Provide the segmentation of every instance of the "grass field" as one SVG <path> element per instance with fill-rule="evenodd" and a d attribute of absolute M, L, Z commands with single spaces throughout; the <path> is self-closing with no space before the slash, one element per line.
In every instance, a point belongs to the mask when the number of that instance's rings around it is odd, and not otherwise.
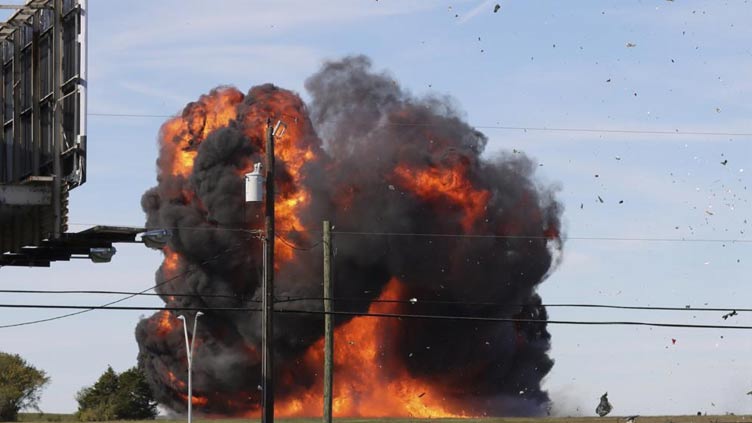
<path fill-rule="evenodd" d="M 403 423 L 437 421 L 444 423 L 467 423 L 471 422 L 490 423 L 625 423 L 625 417 L 611 416 L 602 418 L 596 417 L 558 417 L 536 418 L 488 418 L 466 419 L 410 419 L 406 418 L 370 419 L 335 419 L 335 423 L 368 423 L 372 422 L 387 423 Z M 752 416 L 737 416 L 731 415 L 709 416 L 646 416 L 637 418 L 634 423 L 752 423 Z M 19 417 L 19 421 L 26 423 L 43 422 L 76 422 L 72 414 L 50 414 L 22 413 Z M 258 420 L 250 419 L 206 419 L 194 418 L 194 423 L 235 423 L 258 422 Z M 321 423 L 321 418 L 300 418 L 298 419 L 276 419 L 281 423 Z M 157 418 L 156 423 L 182 423 L 187 419 L 177 419 Z M 155 420 L 149 421 L 133 421 L 130 423 L 155 423 Z"/>

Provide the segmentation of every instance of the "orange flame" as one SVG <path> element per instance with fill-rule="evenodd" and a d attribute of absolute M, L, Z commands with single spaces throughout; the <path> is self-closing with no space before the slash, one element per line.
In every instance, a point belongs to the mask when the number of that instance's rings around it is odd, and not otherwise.
<path fill-rule="evenodd" d="M 173 331 L 177 324 L 176 319 L 169 311 L 163 311 L 159 313 L 160 315 L 158 322 L 157 333 L 159 336 L 163 337 Z"/>
<path fill-rule="evenodd" d="M 439 389 L 432 387 L 430 383 L 411 376 L 394 352 L 386 347 L 395 333 L 400 329 L 397 319 L 377 319 L 364 316 L 355 318 L 335 329 L 334 363 L 333 412 L 336 417 L 412 417 L 421 418 L 466 417 L 464 410 L 458 410 L 447 400 Z M 295 394 L 292 398 L 279 400 L 276 405 L 275 415 L 282 417 L 300 417 L 321 415 L 323 386 L 318 382 L 306 392 Z M 323 338 L 309 348 L 303 359 L 311 368 L 321 367 L 323 360 Z M 402 298 L 403 287 L 399 280 L 393 278 L 387 285 L 379 298 L 383 300 Z M 399 313 L 399 305 L 392 303 L 373 303 L 369 308 L 369 313 Z"/>
<path fill-rule="evenodd" d="M 169 278 L 174 277 L 176 271 L 178 267 L 180 258 L 178 253 L 166 246 L 162 249 L 165 255 L 162 266 L 162 270 L 164 278 Z"/>
<path fill-rule="evenodd" d="M 317 160 L 320 155 L 317 145 L 306 134 L 311 132 L 311 124 L 307 117 L 301 112 L 304 108 L 302 101 L 284 91 L 265 91 L 257 93 L 257 103 L 267 105 L 262 108 L 249 110 L 244 117 L 245 136 L 253 140 L 259 140 L 260 151 L 265 151 L 266 132 L 269 124 L 267 120 L 271 118 L 270 124 L 275 127 L 278 121 L 282 123 L 274 138 L 275 159 L 277 163 L 276 170 L 284 171 L 284 175 L 277 174 L 275 205 L 275 218 L 278 232 L 282 238 L 286 238 L 285 233 L 298 231 L 305 228 L 299 217 L 302 210 L 310 204 L 310 193 L 302 189 L 304 176 L 303 169 L 306 163 Z M 275 267 L 279 267 L 280 263 L 292 260 L 294 255 L 294 248 L 286 242 L 275 242 Z M 297 233 L 306 242 L 307 236 L 303 233 Z"/>
<path fill-rule="evenodd" d="M 198 145 L 205 139 L 208 134 L 218 128 L 225 126 L 236 117 L 236 105 L 242 101 L 243 94 L 234 88 L 225 88 L 216 91 L 209 95 L 204 95 L 196 102 L 190 104 L 181 116 L 170 119 L 162 126 L 160 137 L 163 141 L 162 146 L 171 152 L 172 160 L 168 165 L 170 173 L 174 176 L 188 176 L 192 171 Z"/>
<path fill-rule="evenodd" d="M 193 406 L 202 407 L 200 406 L 205 406 L 209 403 L 209 399 L 206 397 L 199 396 L 195 395 L 191 395 L 191 402 Z M 177 394 L 181 397 L 183 401 L 187 401 L 188 396 L 187 395 L 187 394 L 182 393 Z"/>
<path fill-rule="evenodd" d="M 187 384 L 183 381 L 177 378 L 175 374 L 171 371 L 168 371 L 168 378 L 171 385 L 180 389 L 185 389 L 186 385 Z"/>
<path fill-rule="evenodd" d="M 418 170 L 402 165 L 397 166 L 394 171 L 398 182 L 401 186 L 413 192 L 420 197 L 432 202 L 447 202 L 462 209 L 464 215 L 461 221 L 463 228 L 466 232 L 470 230 L 475 222 L 481 217 L 490 198 L 490 192 L 483 189 L 476 189 L 467 177 L 467 170 L 463 165 L 459 164 L 449 169 L 432 167 Z"/>

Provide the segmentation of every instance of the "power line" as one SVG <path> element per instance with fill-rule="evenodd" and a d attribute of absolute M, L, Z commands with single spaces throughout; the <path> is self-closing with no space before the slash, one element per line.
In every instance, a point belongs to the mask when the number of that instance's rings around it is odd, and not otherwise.
<path fill-rule="evenodd" d="M 312 245 L 308 247 L 300 247 L 292 244 L 279 235 L 279 232 L 285 232 L 283 231 L 277 231 L 276 238 L 280 240 L 282 243 L 295 250 L 304 251 L 309 251 L 313 249 L 321 244 L 321 242 L 317 242 Z"/>
<path fill-rule="evenodd" d="M 431 233 L 391 232 L 344 231 L 332 231 L 332 234 L 360 236 L 380 236 L 423 237 L 479 239 L 487 238 L 517 240 L 551 240 L 551 238 L 543 235 L 514 235 Z M 735 239 L 691 238 L 647 237 L 608 237 L 586 236 L 567 236 L 562 239 L 568 241 L 606 241 L 629 242 L 681 242 L 704 243 L 752 243 L 752 239 Z M 241 232 L 252 234 L 260 234 L 262 230 L 252 229 L 208 227 L 194 227 L 177 226 L 173 227 L 165 227 L 160 229 L 179 230 L 218 231 Z M 296 234 L 301 233 L 321 233 L 320 230 L 302 228 L 290 230 L 277 230 L 278 233 Z M 301 247 L 295 246 L 278 237 L 284 243 L 294 249 L 305 251 L 318 247 L 319 242 L 309 247 Z M 92 223 L 69 223 L 69 226 L 97 226 Z M 115 225 L 119 226 L 134 226 L 132 225 Z"/>
<path fill-rule="evenodd" d="M 752 132 L 730 131 L 693 131 L 695 130 L 684 131 L 677 129 L 673 130 L 656 130 L 628 129 L 618 128 L 614 129 L 604 128 L 580 128 L 558 127 L 534 126 L 484 125 L 473 125 L 473 128 L 482 129 L 529 131 L 567 132 L 586 133 L 606 133 L 629 134 L 662 135 L 681 135 L 704 136 L 723 136 L 752 137 Z M 101 113 L 89 112 L 88 116 L 113 117 L 142 118 L 173 118 L 180 117 L 180 115 L 150 114 Z M 441 125 L 429 123 L 410 123 L 388 122 L 386 126 L 407 127 L 432 127 Z"/>
<path fill-rule="evenodd" d="M 632 310 L 663 311 L 705 312 L 725 312 L 733 310 L 740 312 L 752 312 L 751 308 L 744 308 L 728 307 L 724 308 L 716 307 L 682 307 L 660 306 L 643 306 L 621 305 L 601 304 L 579 303 L 548 303 L 538 304 L 486 302 L 471 302 L 444 300 L 430 300 L 416 299 L 401 300 L 379 299 L 355 298 L 341 298 L 335 297 L 331 298 L 317 297 L 290 297 L 275 301 L 278 303 L 301 302 L 306 301 L 322 301 L 329 300 L 337 302 L 391 303 L 402 304 L 407 304 L 418 306 L 422 304 L 433 305 L 452 305 L 475 306 L 513 307 L 542 306 L 548 308 L 586 308 L 609 309 Z"/>
<path fill-rule="evenodd" d="M 752 330 L 752 326 L 712 325 L 633 321 L 592 321 L 570 320 L 549 320 L 472 316 L 416 314 L 332 311 L 330 312 L 311 310 L 283 309 L 276 309 L 275 312 L 280 313 L 306 314 L 313 315 L 324 315 L 328 314 L 355 317 L 366 317 L 410 319 L 466 321 L 495 322 L 502 323 L 523 323 L 569 325 L 604 326 L 642 326 L 702 329 Z M 216 311 L 239 312 L 260 312 L 261 309 L 237 307 L 208 307 L 204 308 L 196 307 L 162 307 L 128 306 L 99 306 L 65 305 L 19 304 L 0 304 L 0 308 L 69 309 L 85 309 L 82 311 L 100 310 L 123 311 L 200 311 L 207 312 Z"/>
<path fill-rule="evenodd" d="M 629 321 L 590 321 L 568 320 L 547 320 L 470 316 L 427 315 L 423 314 L 376 313 L 372 312 L 365 313 L 336 311 L 329 312 L 287 309 L 279 309 L 274 312 L 287 313 L 314 314 L 327 314 L 359 317 L 357 316 L 400 318 L 428 319 L 466 321 L 502 322 L 513 323 L 540 323 L 564 325 L 613 326 L 611 325 L 628 326 L 642 326 L 683 328 L 702 329 L 731 329 L 752 330 L 752 326 L 711 325 L 651 322 Z"/>
<path fill-rule="evenodd" d="M 522 239 L 550 240 L 552 238 L 545 236 L 478 234 L 459 234 L 437 233 L 418 233 L 396 232 L 371 232 L 349 231 L 332 231 L 333 234 L 344 235 L 376 236 L 429 237 L 458 238 L 484 238 L 507 239 Z M 667 242 L 690 242 L 739 243 L 751 243 L 752 239 L 704 239 L 682 238 L 658 238 L 636 237 L 576 237 L 568 236 L 562 239 L 565 240 L 615 241 Z"/>
<path fill-rule="evenodd" d="M 526 303 L 474 302 L 443 300 L 410 299 L 406 300 L 392 299 L 374 299 L 350 297 L 349 298 L 337 297 L 328 298 L 322 297 L 288 297 L 275 299 L 275 303 L 283 303 L 330 300 L 336 302 L 390 303 L 416 305 L 451 305 L 474 306 L 509 307 L 542 306 L 548 308 L 588 308 L 629 310 L 662 311 L 705 312 L 726 312 L 732 310 L 739 312 L 752 312 L 752 308 L 724 307 L 690 307 L 617 305 L 607 304 L 579 303 L 546 303 L 540 304 Z M 172 297 L 217 298 L 237 299 L 245 302 L 260 303 L 260 300 L 254 300 L 242 295 L 189 293 L 152 293 L 121 291 L 97 290 L 34 290 L 0 289 L 0 293 L 23 294 L 83 294 L 106 295 L 122 295 Z"/>
<path fill-rule="evenodd" d="M 193 273 L 193 270 L 189 270 L 165 280 L 157 284 L 136 293 L 130 294 L 122 298 L 107 303 L 100 306 L 90 307 L 83 310 L 47 318 L 23 322 L 11 324 L 0 325 L 0 329 L 24 326 L 58 320 L 86 313 L 98 309 L 111 306 L 127 300 L 136 296 L 147 292 L 188 274 Z M 198 264 L 205 264 L 222 256 L 224 253 L 237 246 L 237 244 L 204 261 Z"/>
<path fill-rule="evenodd" d="M 160 293 L 138 292 L 123 291 L 101 290 L 25 290 L 1 289 L 0 293 L 21 294 L 83 294 L 106 295 L 122 295 L 145 296 L 170 297 L 183 297 L 206 298 L 223 298 L 236 299 L 248 302 L 262 302 L 259 300 L 255 300 L 249 299 L 245 296 L 241 295 L 217 294 L 187 293 Z"/>

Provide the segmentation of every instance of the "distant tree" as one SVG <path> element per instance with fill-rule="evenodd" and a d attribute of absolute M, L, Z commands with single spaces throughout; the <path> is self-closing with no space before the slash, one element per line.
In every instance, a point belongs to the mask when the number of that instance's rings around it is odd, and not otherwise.
<path fill-rule="evenodd" d="M 83 388 L 76 396 L 79 406 L 77 416 L 79 420 L 84 421 L 131 420 L 138 420 L 153 419 L 157 416 L 156 402 L 142 372 L 136 366 L 118 375 L 109 365 L 107 369 L 93 386 Z"/>
<path fill-rule="evenodd" d="M 0 352 L 0 421 L 16 421 L 20 410 L 28 408 L 38 409 L 38 404 L 43 387 L 48 383 L 49 379 L 44 371 L 35 368 L 18 355 Z"/>
<path fill-rule="evenodd" d="M 157 414 L 157 404 L 150 388 L 142 371 L 136 367 L 134 367 L 120 374 L 119 379 L 119 385 L 116 410 L 119 419 L 134 420 L 154 419 Z"/>

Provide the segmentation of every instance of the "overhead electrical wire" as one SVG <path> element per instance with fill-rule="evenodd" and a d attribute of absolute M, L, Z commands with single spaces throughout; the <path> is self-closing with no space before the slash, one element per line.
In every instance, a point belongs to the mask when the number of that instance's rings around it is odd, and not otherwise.
<path fill-rule="evenodd" d="M 464 238 L 480 238 L 503 239 L 527 239 L 550 240 L 553 238 L 543 236 L 480 234 L 459 234 L 437 233 L 420 233 L 398 232 L 373 232 L 351 231 L 331 231 L 335 235 L 385 236 L 416 237 Z M 625 237 L 587 237 L 565 236 L 563 240 L 580 240 L 603 241 L 630 241 L 653 242 L 712 242 L 735 243 L 752 243 L 752 239 L 717 239 L 669 238 Z"/>
<path fill-rule="evenodd" d="M 473 128 L 484 129 L 526 131 L 572 132 L 581 133 L 593 133 L 663 135 L 686 135 L 697 136 L 752 137 L 752 132 L 734 131 L 698 131 L 692 130 L 684 131 L 677 129 L 673 130 L 659 130 L 627 129 L 617 128 L 613 129 L 605 128 L 574 128 L 562 127 L 528 126 L 488 125 L 474 125 Z M 180 115 L 150 114 L 106 113 L 89 112 L 87 116 L 112 117 L 141 118 L 173 118 L 180 117 Z M 387 122 L 386 126 L 409 127 L 431 127 L 440 125 L 428 123 L 413 123 Z"/>
<path fill-rule="evenodd" d="M 458 238 L 471 239 L 484 239 L 535 240 L 551 240 L 552 238 L 541 235 L 514 235 L 480 234 L 426 233 L 400 232 L 379 232 L 361 231 L 333 230 L 332 235 L 361 236 L 379 236 L 412 237 Z M 603 241 L 626 242 L 666 242 L 715 243 L 752 243 L 752 239 L 736 238 L 723 239 L 717 238 L 680 238 L 658 237 L 606 237 L 584 236 L 567 236 L 562 239 L 568 241 Z M 196 227 L 167 227 L 159 229 L 180 230 L 215 231 L 243 232 L 257 235 L 263 232 L 256 229 Z M 292 230 L 276 230 L 277 234 L 282 233 L 292 234 L 301 233 L 321 233 L 321 230 L 313 229 L 294 229 Z M 306 251 L 316 247 L 322 243 L 318 242 L 308 247 L 300 247 L 290 244 L 278 235 L 277 238 L 290 247 L 302 251 Z M 90 223 L 69 223 L 69 226 L 97 226 Z M 130 226 L 128 225 L 113 225 L 117 226 Z"/>
<path fill-rule="evenodd" d="M 641 326 L 698 329 L 752 330 L 752 326 L 746 326 L 699 324 L 690 324 L 663 322 L 625 321 L 594 321 L 572 320 L 548 320 L 473 316 L 390 313 L 334 311 L 329 312 L 313 310 L 287 309 L 275 309 L 275 313 L 307 314 L 312 315 L 333 315 L 355 317 L 366 317 L 435 320 L 468 321 L 483 322 L 514 323 L 540 323 L 562 325 L 611 326 Z M 209 312 L 213 311 L 234 312 L 261 312 L 261 309 L 236 307 L 163 307 L 125 306 L 56 305 L 32 304 L 0 304 L 0 308 L 66 309 L 80 309 L 84 312 L 94 310 L 129 311 L 196 311 Z M 8 327 L 7 325 L 0 328 Z"/>
<path fill-rule="evenodd" d="M 588 303 L 549 303 L 537 304 L 490 302 L 471 302 L 463 301 L 420 299 L 416 298 L 408 299 L 373 299 L 352 297 L 348 298 L 338 297 L 327 298 L 323 297 L 287 297 L 274 299 L 275 304 L 314 301 L 325 301 L 330 300 L 336 302 L 389 303 L 417 305 L 452 305 L 473 306 L 508 307 L 543 306 L 547 308 L 588 308 L 659 311 L 708 312 L 722 312 L 734 310 L 738 312 L 752 312 L 752 308 L 726 307 L 703 307 L 645 306 L 623 305 Z M 201 293 L 157 293 L 101 290 L 38 290 L 0 289 L 0 294 L 78 294 L 111 295 L 153 296 L 166 297 L 222 298 L 239 300 L 244 302 L 261 303 L 261 301 L 240 295 Z"/>
<path fill-rule="evenodd" d="M 248 302 L 262 302 L 259 300 L 248 299 L 241 295 L 217 294 L 183 293 L 161 293 L 139 292 L 108 290 L 31 290 L 9 289 L 0 289 L 0 293 L 19 294 L 83 294 L 106 295 L 122 295 L 145 296 L 172 297 L 188 297 L 211 298 L 221 298 L 236 299 Z"/>
<path fill-rule="evenodd" d="M 74 312 L 47 318 L 10 324 L 0 325 L 0 329 L 24 326 L 58 320 L 82 314 L 114 305 L 122 302 L 154 289 L 193 272 L 192 270 L 188 270 L 150 287 L 136 293 L 133 293 L 119 299 L 107 303 L 100 306 L 96 306 L 90 307 Z M 200 263 L 201 264 L 206 264 L 221 257 L 224 253 L 237 246 L 237 244 Z"/>

